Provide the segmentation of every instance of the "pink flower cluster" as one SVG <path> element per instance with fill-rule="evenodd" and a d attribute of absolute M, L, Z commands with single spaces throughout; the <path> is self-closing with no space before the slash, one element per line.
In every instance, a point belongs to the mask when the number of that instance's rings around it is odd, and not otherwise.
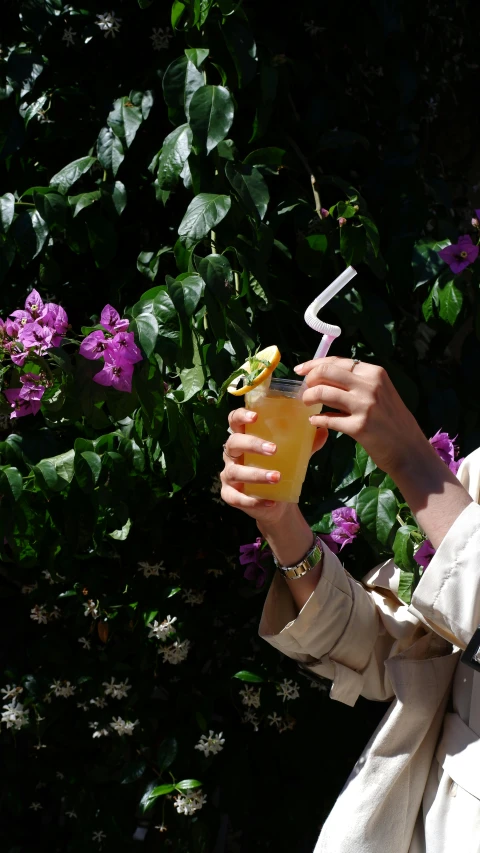
<path fill-rule="evenodd" d="M 31 353 L 42 355 L 50 348 L 59 345 L 68 328 L 68 318 L 66 312 L 60 305 L 53 303 L 44 303 L 39 294 L 36 290 L 32 290 L 25 302 L 25 308 L 14 311 L 6 322 L 0 319 L 0 332 L 3 350 L 9 354 L 13 363 L 18 366 L 23 366 Z"/>
<path fill-rule="evenodd" d="M 36 290 L 32 290 L 26 300 L 24 309 L 15 310 L 6 321 L 0 320 L 0 342 L 3 352 L 10 356 L 12 363 L 21 368 L 32 354 L 42 356 L 52 347 L 59 346 L 68 328 L 68 318 L 64 309 L 56 303 L 44 303 L 40 295 Z M 43 374 L 37 375 L 30 372 L 20 377 L 21 387 L 8 389 L 3 392 L 12 408 L 11 418 L 35 414 L 39 411 L 42 397 L 46 389 Z"/>
<path fill-rule="evenodd" d="M 82 356 L 89 360 L 97 360 L 103 358 L 103 368 L 93 377 L 94 381 L 101 385 L 113 387 L 120 391 L 131 392 L 134 364 L 144 359 L 134 340 L 134 334 L 127 331 L 129 323 L 128 319 L 121 319 L 117 311 L 110 305 L 106 305 L 101 312 L 100 323 L 106 331 L 98 330 L 92 332 L 83 340 L 79 351 Z"/>

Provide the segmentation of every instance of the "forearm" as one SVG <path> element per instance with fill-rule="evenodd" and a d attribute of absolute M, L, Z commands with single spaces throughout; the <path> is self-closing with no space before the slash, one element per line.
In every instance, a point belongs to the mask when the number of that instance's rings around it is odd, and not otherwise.
<path fill-rule="evenodd" d="M 287 504 L 281 521 L 269 526 L 267 522 L 257 521 L 257 526 L 281 565 L 286 566 L 291 566 L 301 561 L 312 545 L 313 534 L 307 522 L 296 504 Z M 300 611 L 316 587 L 320 578 L 322 562 L 300 578 L 284 581 L 288 586 L 296 605 Z"/>
<path fill-rule="evenodd" d="M 468 493 L 448 467 L 438 456 L 426 438 L 422 438 L 415 446 L 393 470 L 388 472 L 400 490 L 420 526 L 432 543 L 434 548 L 438 548 L 443 539 L 457 518 L 472 500 Z"/>

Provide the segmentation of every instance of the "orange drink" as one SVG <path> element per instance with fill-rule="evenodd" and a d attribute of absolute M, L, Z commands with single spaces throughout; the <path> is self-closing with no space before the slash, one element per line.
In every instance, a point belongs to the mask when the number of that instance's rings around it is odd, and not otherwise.
<path fill-rule="evenodd" d="M 247 434 L 252 434 L 277 445 L 277 451 L 271 458 L 249 453 L 244 454 L 244 464 L 269 470 L 279 470 L 282 479 L 276 484 L 244 483 L 245 493 L 262 499 L 298 503 L 313 445 L 316 429 L 309 421 L 309 417 L 321 412 L 321 404 L 307 407 L 298 395 L 303 383 L 296 380 L 273 379 L 266 393 L 259 393 L 259 388 L 245 394 L 246 408 L 256 411 L 258 415 L 256 422 L 246 425 L 245 430 Z"/>

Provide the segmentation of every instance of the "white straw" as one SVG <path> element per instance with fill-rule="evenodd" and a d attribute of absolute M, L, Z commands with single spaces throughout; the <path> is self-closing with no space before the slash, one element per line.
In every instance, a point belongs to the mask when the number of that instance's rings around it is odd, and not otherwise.
<path fill-rule="evenodd" d="M 351 265 L 331 283 L 310 305 L 307 309 L 304 316 L 305 322 L 314 330 L 323 335 L 313 359 L 326 356 L 332 343 L 341 333 L 340 327 L 326 323 L 320 320 L 317 315 L 318 311 L 326 305 L 351 279 L 357 275 L 356 270 Z"/>

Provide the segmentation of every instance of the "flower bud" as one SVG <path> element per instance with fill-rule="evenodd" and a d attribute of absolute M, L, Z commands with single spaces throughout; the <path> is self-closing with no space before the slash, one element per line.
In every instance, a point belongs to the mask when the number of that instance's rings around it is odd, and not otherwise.
<path fill-rule="evenodd" d="M 320 211 L 321 217 L 322 220 L 327 218 L 330 214 L 328 209 L 322 207 Z"/>
<path fill-rule="evenodd" d="M 475 217 L 471 219 L 471 225 L 475 228 L 480 228 L 480 224 L 479 220 Z"/>
<path fill-rule="evenodd" d="M 338 219 L 338 223 L 340 227 L 342 227 L 346 224 L 347 220 L 345 217 L 339 217 Z"/>

